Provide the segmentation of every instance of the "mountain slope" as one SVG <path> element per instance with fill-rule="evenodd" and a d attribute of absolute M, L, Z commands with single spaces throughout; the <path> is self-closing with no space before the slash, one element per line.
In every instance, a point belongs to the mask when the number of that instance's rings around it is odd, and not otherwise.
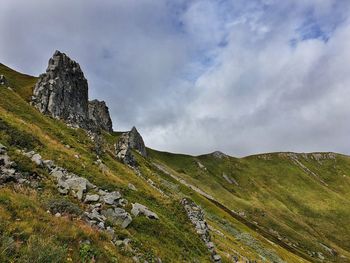
<path fill-rule="evenodd" d="M 0 184 L 0 262 L 131 262 L 136 261 L 161 262 L 210 262 L 210 253 L 193 226 L 180 202 L 185 197 L 191 199 L 204 210 L 206 220 L 211 228 L 210 235 L 222 262 L 242 261 L 293 262 L 319 261 L 319 255 L 308 256 L 307 251 L 322 251 L 327 260 L 346 261 L 341 255 L 348 256 L 348 236 L 348 227 L 345 222 L 348 215 L 349 180 L 345 176 L 350 168 L 347 156 L 335 155 L 337 163 L 334 169 L 334 159 L 316 161 L 311 158 L 299 161 L 319 177 L 309 174 L 302 165 L 297 165 L 286 155 L 273 154 L 236 159 L 231 157 L 218 158 L 212 155 L 207 155 L 196 157 L 159 152 L 149 149 L 147 159 L 133 150 L 138 166 L 133 168 L 117 160 L 115 153 L 115 144 L 122 133 L 101 132 L 100 152 L 86 130 L 69 128 L 64 122 L 43 115 L 28 103 L 37 78 L 21 74 L 0 64 L 0 74 L 5 75 L 11 89 L 0 85 L 0 143 L 7 147 L 7 153 L 16 164 L 16 169 L 29 179 L 38 177 L 29 185 L 12 182 Z M 79 201 L 75 196 L 59 194 L 55 181 L 44 166 L 35 164 L 22 153 L 34 150 L 47 160 L 53 160 L 55 164 L 91 182 L 100 188 L 111 191 L 118 190 L 129 203 L 123 208 L 130 212 L 132 203 L 141 203 L 159 216 L 159 220 L 153 220 L 143 216 L 133 216 L 131 224 L 126 228 L 110 224 L 115 234 L 114 240 L 107 231 L 88 224 L 81 212 L 89 209 L 89 204 Z M 284 240 L 280 241 L 272 231 L 262 231 L 270 228 L 286 236 L 291 241 L 301 243 L 295 247 Z M 320 247 L 319 242 L 336 249 L 338 253 L 337 257 L 330 256 Z M 243 219 L 229 210 L 245 212 Z M 200 189 L 213 197 L 217 203 L 204 195 Z M 343 228 L 330 230 L 318 229 L 339 226 Z M 56 216 L 56 211 L 63 208 L 63 212 Z M 221 176 L 225 173 L 231 183 Z M 255 226 L 254 221 L 258 222 L 259 230 Z M 327 200 L 321 202 L 323 195 Z M 308 202 L 303 202 L 303 195 Z M 281 179 L 280 174 L 287 175 Z"/>
<path fill-rule="evenodd" d="M 350 247 L 350 230 L 348 222 L 350 217 L 350 203 L 349 198 L 350 182 L 349 178 L 350 158 L 347 156 L 331 153 L 298 154 L 294 153 L 277 153 L 257 155 L 239 159 L 226 156 L 221 158 L 216 157 L 212 154 L 195 157 L 151 151 L 151 157 L 157 160 L 182 179 L 199 188 L 229 209 L 234 211 L 242 220 L 255 223 L 261 228 L 302 253 L 311 255 L 314 260 L 325 258 L 330 261 L 348 262 Z"/>

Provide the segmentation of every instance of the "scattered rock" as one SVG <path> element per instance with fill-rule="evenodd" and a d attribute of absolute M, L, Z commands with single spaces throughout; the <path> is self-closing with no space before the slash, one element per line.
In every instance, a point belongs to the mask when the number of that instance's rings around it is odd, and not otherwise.
<path fill-rule="evenodd" d="M 145 206 L 141 204 L 137 203 L 133 203 L 135 204 L 132 204 L 132 208 L 131 213 L 135 216 L 144 215 L 149 218 L 152 219 L 159 219 L 158 215 L 155 213 L 151 211 Z"/>
<path fill-rule="evenodd" d="M 210 231 L 209 226 L 208 226 L 204 217 L 204 213 L 203 210 L 192 201 L 185 198 L 181 200 L 181 203 L 184 207 L 186 211 L 188 217 L 192 223 L 195 227 L 197 234 L 199 234 L 204 242 L 209 251 L 210 251 L 212 259 L 215 262 L 221 262 L 221 256 L 216 253 L 214 244 L 211 240 Z"/>

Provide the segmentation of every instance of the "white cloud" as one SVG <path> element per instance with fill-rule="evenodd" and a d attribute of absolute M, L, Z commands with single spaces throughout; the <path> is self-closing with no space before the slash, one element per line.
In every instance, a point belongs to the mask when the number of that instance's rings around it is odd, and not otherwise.
<path fill-rule="evenodd" d="M 350 153 L 350 118 L 348 103 L 350 96 L 350 75 L 348 71 L 350 60 L 348 45 L 350 41 L 350 2 L 346 0 L 281 1 L 277 0 L 226 0 L 222 1 L 194 0 L 161 1 L 155 0 L 106 1 L 102 4 L 95 1 L 62 1 L 55 3 L 41 0 L 23 1 L 5 0 L 0 11 L 0 35 L 7 37 L 0 43 L 0 58 L 2 62 L 26 72 L 38 74 L 46 67 L 47 60 L 55 48 L 61 49 L 79 61 L 89 80 L 91 96 L 107 100 L 117 129 L 126 129 L 134 125 L 138 126 L 149 146 L 162 150 L 200 154 L 216 150 L 221 150 L 234 155 L 241 155 L 272 151 L 334 151 Z"/>

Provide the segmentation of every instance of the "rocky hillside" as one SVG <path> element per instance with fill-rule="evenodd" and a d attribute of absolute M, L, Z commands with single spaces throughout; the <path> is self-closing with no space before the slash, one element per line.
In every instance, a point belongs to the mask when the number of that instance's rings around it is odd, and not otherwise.
<path fill-rule="evenodd" d="M 218 152 L 197 157 L 160 152 L 147 148 L 141 135 L 135 127 L 126 132 L 114 132 L 107 105 L 103 102 L 88 99 L 88 83 L 78 63 L 57 50 L 49 61 L 47 71 L 37 78 L 19 73 L 0 63 L 0 262 L 321 262 L 348 262 L 350 257 L 349 237 L 350 233 L 348 222 L 349 217 L 350 161 L 349 157 L 333 154 L 269 154 L 237 159 Z"/>

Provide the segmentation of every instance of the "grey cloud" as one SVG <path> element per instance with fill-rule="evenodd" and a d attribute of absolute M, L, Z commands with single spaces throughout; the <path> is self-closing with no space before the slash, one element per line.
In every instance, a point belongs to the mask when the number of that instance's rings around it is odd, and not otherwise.
<path fill-rule="evenodd" d="M 5 37 L 0 46 L 0 61 L 21 71 L 37 75 L 46 68 L 47 60 L 55 49 L 61 49 L 80 63 L 88 79 L 91 97 L 106 100 L 110 108 L 116 128 L 122 131 L 136 125 L 143 135 L 147 144 L 156 149 L 197 154 L 218 150 L 240 156 L 259 152 L 278 151 L 334 151 L 350 153 L 350 142 L 347 138 L 350 130 L 348 102 L 350 98 L 348 72 L 350 56 L 347 46 L 350 40 L 350 2 L 342 0 L 281 1 L 275 0 L 229 1 L 190 0 L 163 1 L 153 0 L 104 1 L 86 0 L 52 2 L 43 0 L 17 1 L 4 0 L 0 12 L 0 34 Z M 304 42 L 303 34 L 313 35 L 318 27 L 329 39 L 313 37 Z"/>

